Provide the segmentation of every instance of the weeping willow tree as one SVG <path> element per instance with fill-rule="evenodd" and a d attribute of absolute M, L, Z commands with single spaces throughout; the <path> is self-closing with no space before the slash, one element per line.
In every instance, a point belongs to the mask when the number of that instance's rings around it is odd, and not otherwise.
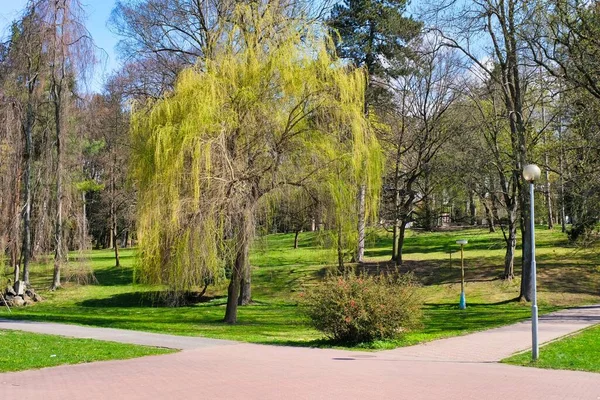
<path fill-rule="evenodd" d="M 352 231 L 355 223 L 346 216 L 354 214 L 357 182 L 366 180 L 375 200 L 379 189 L 382 164 L 380 148 L 364 115 L 364 76 L 362 70 L 351 70 L 333 56 L 333 44 L 321 28 L 301 17 L 290 18 L 277 0 L 238 5 L 220 39 L 208 53 L 212 55 L 182 72 L 172 93 L 135 110 L 132 116 L 132 136 L 135 152 L 133 163 L 134 176 L 139 187 L 139 234 L 140 248 L 139 273 L 142 280 L 149 283 L 169 285 L 171 293 L 184 293 L 202 285 L 207 277 L 214 277 L 223 269 L 231 271 L 225 321 L 231 324 L 237 322 L 237 306 L 250 301 L 251 270 L 249 263 L 249 249 L 254 232 L 255 212 L 260 203 L 268 201 L 284 186 L 313 187 L 328 194 L 335 209 L 340 243 L 347 239 L 340 237 L 347 231 Z"/>

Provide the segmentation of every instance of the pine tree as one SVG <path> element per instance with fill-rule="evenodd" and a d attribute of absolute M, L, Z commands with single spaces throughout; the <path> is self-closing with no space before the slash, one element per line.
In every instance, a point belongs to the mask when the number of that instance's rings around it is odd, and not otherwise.
<path fill-rule="evenodd" d="M 335 5 L 328 23 L 337 38 L 337 46 L 338 55 L 353 62 L 354 66 L 366 68 L 368 78 L 365 102 L 365 114 L 369 114 L 371 108 L 385 107 L 391 102 L 390 81 L 404 74 L 406 70 L 406 59 L 411 56 L 407 44 L 417 36 L 421 29 L 421 24 L 413 19 L 402 15 L 406 12 L 407 0 L 346 0 L 341 4 Z M 364 254 L 365 228 L 367 215 L 365 208 L 366 200 L 365 185 L 361 182 L 358 197 L 358 244 L 355 256 L 356 262 L 362 262 Z"/>

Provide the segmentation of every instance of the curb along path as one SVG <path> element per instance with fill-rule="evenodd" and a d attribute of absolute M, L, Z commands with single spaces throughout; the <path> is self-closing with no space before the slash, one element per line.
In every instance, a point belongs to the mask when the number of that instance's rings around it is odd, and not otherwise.
<path fill-rule="evenodd" d="M 390 358 L 405 357 L 427 360 L 469 362 L 497 362 L 514 354 L 531 348 L 531 320 L 456 337 L 438 340 L 413 346 L 394 349 L 377 353 Z M 600 323 L 600 305 L 594 305 L 562 310 L 539 317 L 539 338 L 540 344 L 548 342 Z"/>
<path fill-rule="evenodd" d="M 199 337 L 181 336 L 120 329 L 94 327 L 33 321 L 24 321 L 0 319 L 0 329 L 15 330 L 37 333 L 59 335 L 69 337 L 101 340 L 156 347 L 160 347 L 183 350 L 187 350 L 208 347 L 237 344 L 237 342 Z"/>

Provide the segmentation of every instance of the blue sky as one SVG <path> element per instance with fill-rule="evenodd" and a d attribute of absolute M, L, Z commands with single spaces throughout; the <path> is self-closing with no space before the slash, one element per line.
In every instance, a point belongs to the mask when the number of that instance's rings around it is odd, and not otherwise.
<path fill-rule="evenodd" d="M 89 83 L 91 91 L 100 91 L 102 88 L 103 78 L 118 66 L 118 61 L 115 52 L 115 47 L 119 39 L 108 29 L 107 24 L 110 14 L 115 4 L 115 0 L 82 0 L 87 16 L 86 25 L 92 36 L 96 45 L 100 48 L 99 55 L 100 63 L 96 66 L 93 80 Z M 25 6 L 27 0 L 0 0 L 0 37 L 4 37 L 11 22 L 17 18 Z"/>

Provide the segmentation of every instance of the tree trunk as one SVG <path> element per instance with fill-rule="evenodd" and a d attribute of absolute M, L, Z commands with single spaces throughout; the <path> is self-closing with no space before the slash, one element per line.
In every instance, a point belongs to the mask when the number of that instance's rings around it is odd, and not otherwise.
<path fill-rule="evenodd" d="M 300 231 L 298 230 L 295 231 L 294 244 L 294 249 L 298 249 L 299 241 L 299 235 Z"/>
<path fill-rule="evenodd" d="M 506 251 L 504 261 L 504 270 L 503 279 L 508 280 L 512 280 L 514 277 L 514 260 L 516 245 L 516 220 L 515 216 L 509 216 L 508 232 L 508 236 L 506 236 Z"/>
<path fill-rule="evenodd" d="M 424 210 L 424 217 L 422 220 L 422 226 L 424 230 L 428 231 L 432 231 L 434 226 L 433 217 L 433 209 L 431 196 L 430 181 L 430 171 L 428 167 L 425 171 L 424 176 L 425 185 L 423 198 Z"/>
<path fill-rule="evenodd" d="M 400 219 L 399 217 L 401 210 L 400 187 L 400 167 L 401 147 L 399 143 L 398 146 L 395 163 L 394 182 L 394 219 L 393 238 L 392 261 L 396 261 L 398 258 L 398 235 Z M 405 132 L 404 131 L 404 124 L 401 133 Z"/>
<path fill-rule="evenodd" d="M 230 283 L 228 289 L 228 295 L 226 308 L 226 312 L 224 320 L 226 323 L 233 324 L 237 323 L 237 313 L 238 303 L 242 296 L 240 293 L 242 285 L 242 280 L 248 278 L 247 272 L 249 249 L 251 237 L 252 223 L 252 212 L 251 208 L 247 208 L 234 217 L 234 237 L 236 248 L 236 257 L 232 269 Z M 248 279 L 245 283 L 250 283 Z"/>
<path fill-rule="evenodd" d="M 545 187 L 545 194 L 544 192 L 547 207 L 548 223 L 548 229 L 552 230 L 554 227 L 554 218 L 552 205 L 551 188 L 551 184 L 549 178 L 550 174 L 548 168 L 546 168 L 545 171 L 546 184 Z M 548 157 L 546 153 L 546 164 L 548 161 Z"/>
<path fill-rule="evenodd" d="M 116 237 L 116 223 L 113 227 L 113 235 L 114 239 L 113 240 L 113 244 L 115 259 L 115 265 L 116 267 L 120 267 L 120 263 L 119 248 L 118 241 Z"/>
<path fill-rule="evenodd" d="M 549 157 L 548 153 L 545 147 L 544 152 L 544 156 L 545 168 L 544 167 L 545 175 L 545 189 L 544 194 L 547 207 L 548 225 L 548 229 L 554 229 L 554 219 L 552 203 L 551 189 L 549 164 Z M 546 145 L 546 134 L 543 135 L 544 141 L 544 148 Z"/>
<path fill-rule="evenodd" d="M 46 189 L 49 185 L 44 185 L 45 187 L 43 191 L 42 202 L 41 210 L 39 210 L 39 216 L 36 222 L 35 228 L 33 231 L 33 236 L 35 239 L 31 256 L 34 257 L 39 254 L 44 253 L 48 251 L 44 246 L 46 240 L 46 231 L 47 221 L 49 213 L 48 208 L 49 210 L 49 190 Z"/>
<path fill-rule="evenodd" d="M 359 189 L 358 198 L 358 224 L 357 228 L 358 230 L 358 241 L 357 248 L 356 257 L 355 261 L 359 263 L 363 262 L 364 256 L 365 245 L 366 211 L 366 185 L 362 184 Z"/>
<path fill-rule="evenodd" d="M 395 265 L 399 266 L 403 264 L 403 247 L 405 236 L 406 226 L 407 222 L 403 220 L 400 224 L 400 231 L 398 237 L 398 241 L 396 246 L 397 250 L 397 255 Z"/>
<path fill-rule="evenodd" d="M 433 229 L 432 218 L 431 206 L 431 202 L 429 194 L 425 194 L 423 198 L 424 210 L 424 216 L 422 220 L 422 228 L 426 231 L 432 231 Z M 428 186 L 426 183 L 426 191 L 428 191 Z M 427 182 L 427 177 L 426 180 Z"/>
<path fill-rule="evenodd" d="M 552 209 L 551 190 L 550 177 L 549 162 L 549 158 L 547 146 L 547 136 L 545 130 L 542 135 L 542 139 L 544 148 L 544 162 L 545 166 L 544 170 L 545 174 L 545 191 L 544 195 L 547 208 L 548 225 L 548 229 L 553 229 L 554 225 Z M 544 93 L 542 93 L 541 102 L 541 118 L 542 126 L 546 127 L 546 113 L 544 99 Z M 542 71 L 542 67 L 539 67 L 540 76 L 539 83 L 544 92 L 544 82 L 545 82 Z"/>
<path fill-rule="evenodd" d="M 476 225 L 476 208 L 475 201 L 472 189 L 470 192 L 469 190 L 469 205 L 470 225 L 472 226 Z"/>
<path fill-rule="evenodd" d="M 82 225 L 81 229 L 80 250 L 82 251 L 86 249 L 87 233 L 87 213 L 86 192 L 82 190 L 82 221 L 81 219 Z"/>
<path fill-rule="evenodd" d="M 32 105 L 28 104 L 27 109 L 26 124 L 24 128 L 25 140 L 25 173 L 24 177 L 25 189 L 25 207 L 23 211 L 23 246 L 22 250 L 23 264 L 23 280 L 27 286 L 29 283 L 29 266 L 31 255 L 31 206 L 32 196 L 31 191 L 32 187 L 31 182 L 31 173 L 32 141 L 32 130 L 34 118 Z"/>
<path fill-rule="evenodd" d="M 240 286 L 240 292 L 238 300 L 238 305 L 243 306 L 249 305 L 252 301 L 251 292 L 251 281 L 252 275 L 251 266 L 249 262 L 248 255 L 248 248 L 246 251 L 246 260 L 242 274 L 242 278 Z"/>
<path fill-rule="evenodd" d="M 115 202 L 116 190 L 114 164 L 116 162 L 113 158 L 113 168 L 111 168 L 111 186 L 110 184 L 111 192 L 110 212 L 111 222 L 111 243 L 114 250 L 115 260 L 115 267 L 120 267 L 120 263 L 118 239 L 117 218 Z"/>
<path fill-rule="evenodd" d="M 345 272 L 343 252 L 343 233 L 341 223 L 342 222 L 338 221 L 337 234 L 337 246 L 338 266 L 338 270 L 341 274 Z"/>
<path fill-rule="evenodd" d="M 123 239 L 122 237 L 121 247 L 124 248 L 128 247 L 129 237 L 129 228 L 127 228 L 123 233 Z"/>
<path fill-rule="evenodd" d="M 394 223 L 393 230 L 392 247 L 393 245 L 392 252 L 392 256 L 391 260 L 394 261 L 397 259 L 397 253 L 398 255 L 397 248 L 398 228 L 398 222 L 397 219 Z"/>
<path fill-rule="evenodd" d="M 20 274 L 20 256 L 19 251 L 21 234 L 20 236 L 20 222 L 21 194 L 21 176 L 22 172 L 20 163 L 19 162 L 14 178 L 15 187 L 13 194 L 13 201 L 14 209 L 12 210 L 12 214 L 11 245 L 10 255 L 11 259 L 11 265 L 13 268 L 14 274 L 14 281 L 19 280 Z"/>
<path fill-rule="evenodd" d="M 562 233 L 566 233 L 566 224 L 565 201 L 564 176 L 564 153 L 562 137 L 562 119 L 559 118 L 558 137 L 560 145 L 559 158 L 560 187 L 560 209 L 561 229 Z"/>
<path fill-rule="evenodd" d="M 481 203 L 483 204 L 488 225 L 489 230 L 490 234 L 495 232 L 495 222 L 494 217 L 487 203 L 486 199 L 482 199 Z"/>
<path fill-rule="evenodd" d="M 60 114 L 61 110 L 59 98 L 61 93 L 54 87 L 54 99 L 56 135 L 56 147 L 57 151 L 56 172 L 56 199 L 57 203 L 56 207 L 55 240 L 54 270 L 51 290 L 55 290 L 61 286 L 60 280 L 61 268 L 64 256 L 63 253 L 63 209 L 63 190 L 62 175 L 63 151 L 60 122 L 61 124 Z"/>
<path fill-rule="evenodd" d="M 237 321 L 237 311 L 241 280 L 241 276 L 239 254 L 237 255 L 232 271 L 230 282 L 228 289 L 228 293 L 226 309 L 226 313 L 224 318 L 224 322 L 231 324 L 235 324 Z"/>
<path fill-rule="evenodd" d="M 528 199 L 521 199 L 521 217 L 520 221 L 521 225 L 522 244 L 522 266 L 521 285 L 519 299 L 529 301 L 531 301 L 532 291 L 533 287 L 532 286 L 533 283 L 531 279 L 531 242 L 529 225 L 531 216 L 529 210 L 530 205 L 528 192 L 521 186 L 521 194 L 527 194 L 527 196 L 520 196 Z M 529 183 L 525 183 L 525 184 L 529 190 Z"/>

